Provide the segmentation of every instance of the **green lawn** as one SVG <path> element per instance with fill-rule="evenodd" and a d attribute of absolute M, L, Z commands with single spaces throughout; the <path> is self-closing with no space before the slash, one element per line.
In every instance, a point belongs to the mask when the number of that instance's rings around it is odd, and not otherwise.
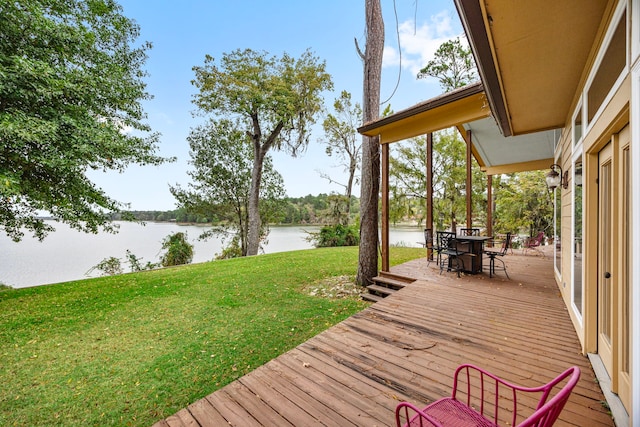
<path fill-rule="evenodd" d="M 357 263 L 357 247 L 307 250 L 236 259 L 24 289 L 0 290 L 0 416 L 0 425 L 32 426 L 37 425 L 148 425 L 181 409 L 364 308 L 367 304 L 354 298 L 334 300 L 309 296 L 302 289 L 330 277 L 355 274 Z M 391 249 L 392 265 L 425 255 L 423 249 L 395 248 Z"/>

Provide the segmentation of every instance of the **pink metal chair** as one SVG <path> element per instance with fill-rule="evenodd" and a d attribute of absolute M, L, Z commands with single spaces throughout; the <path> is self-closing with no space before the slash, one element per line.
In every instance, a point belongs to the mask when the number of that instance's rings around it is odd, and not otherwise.
<path fill-rule="evenodd" d="M 580 376 L 580 368 L 571 367 L 547 384 L 538 387 L 528 388 L 512 384 L 474 365 L 465 364 L 458 367 L 455 372 L 452 396 L 440 399 L 421 409 L 408 402 L 401 402 L 396 409 L 396 419 L 397 427 L 489 426 L 493 427 L 504 425 L 523 427 L 548 427 L 554 424 L 568 399 Z M 402 424 L 402 419 L 409 420 Z"/>
<path fill-rule="evenodd" d="M 526 254 L 528 250 L 533 250 L 539 253 L 544 257 L 544 252 L 542 252 L 539 248 L 543 242 L 544 240 L 544 232 L 539 232 L 537 236 L 535 238 L 531 237 L 525 242 L 523 250 L 523 254 L 527 255 Z"/>

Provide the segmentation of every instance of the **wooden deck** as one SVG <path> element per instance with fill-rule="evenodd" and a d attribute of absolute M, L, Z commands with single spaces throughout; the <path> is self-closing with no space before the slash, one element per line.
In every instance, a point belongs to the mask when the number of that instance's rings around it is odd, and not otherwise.
<path fill-rule="evenodd" d="M 546 382 L 571 365 L 580 366 L 582 377 L 556 425 L 593 426 L 614 426 L 613 421 L 601 404 L 604 399 L 587 358 L 580 354 L 580 346 L 553 278 L 551 256 L 523 256 L 517 252 L 505 258 L 511 281 L 502 273 L 490 280 L 487 274 L 458 277 L 452 273 L 439 274 L 433 265 L 429 267 L 424 259 L 412 261 L 392 269 L 396 273 L 419 279 L 403 289 L 311 339 L 303 344 L 164 420 L 154 426 L 394 426 L 394 408 L 399 401 L 406 400 L 422 405 L 450 393 L 452 372 L 460 363 L 474 363 L 516 383 L 532 386 Z"/>

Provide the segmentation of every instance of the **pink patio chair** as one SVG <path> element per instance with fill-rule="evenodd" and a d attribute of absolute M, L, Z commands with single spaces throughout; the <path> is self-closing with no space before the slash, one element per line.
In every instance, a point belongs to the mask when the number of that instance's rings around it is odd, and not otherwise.
<path fill-rule="evenodd" d="M 507 425 L 521 427 L 548 427 L 554 424 L 568 399 L 580 376 L 580 368 L 573 366 L 547 384 L 538 387 L 528 388 L 512 384 L 478 367 L 468 364 L 457 367 L 454 376 L 452 396 L 440 399 L 421 409 L 408 402 L 401 402 L 396 409 L 396 422 L 398 427 L 493 426 Z M 403 425 L 401 420 L 408 420 Z"/>
<path fill-rule="evenodd" d="M 544 232 L 539 232 L 536 237 L 530 237 L 525 243 L 523 249 L 523 254 L 527 255 L 527 251 L 532 250 L 537 252 L 544 257 L 544 253 L 539 248 L 544 240 Z"/>

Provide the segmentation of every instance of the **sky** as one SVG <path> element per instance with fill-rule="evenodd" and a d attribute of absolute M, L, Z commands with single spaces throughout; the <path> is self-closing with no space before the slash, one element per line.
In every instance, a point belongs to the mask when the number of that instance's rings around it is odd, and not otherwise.
<path fill-rule="evenodd" d="M 350 91 L 353 100 L 362 103 L 362 64 L 355 47 L 355 38 L 363 51 L 365 45 L 364 0 L 330 0 L 316 1 L 294 0 L 168 0 L 120 0 L 125 16 L 135 20 L 141 28 L 140 42 L 149 41 L 153 46 L 145 66 L 147 90 L 154 98 L 142 103 L 152 130 L 160 133 L 159 154 L 167 157 L 175 156 L 178 161 L 158 166 L 131 166 L 123 173 L 92 172 L 90 178 L 110 196 L 136 210 L 171 210 L 177 207 L 168 185 L 180 184 L 185 187 L 190 181 L 187 172 L 191 169 L 187 137 L 190 131 L 204 120 L 201 116 L 194 116 L 195 108 L 191 101 L 197 89 L 190 83 L 194 79 L 193 67 L 203 65 L 207 53 L 219 61 L 224 53 L 248 48 L 278 57 L 285 53 L 297 58 L 308 48 L 325 63 L 334 84 L 334 91 L 324 93 L 325 104 L 329 109 L 342 90 Z M 432 58 L 434 53 L 443 42 L 464 34 L 452 0 L 394 0 L 381 0 L 385 30 L 385 44 L 380 98 L 396 112 L 440 94 L 442 90 L 435 79 L 416 79 L 417 72 Z M 283 177 L 287 195 L 293 197 L 326 193 L 344 193 L 344 188 L 321 177 L 321 171 L 339 182 L 346 182 L 347 175 L 336 158 L 327 156 L 320 141 L 323 136 L 320 117 L 310 136 L 310 143 L 305 153 L 295 158 L 279 152 L 272 152 L 275 167 Z M 359 187 L 353 193 L 359 195 Z"/>

